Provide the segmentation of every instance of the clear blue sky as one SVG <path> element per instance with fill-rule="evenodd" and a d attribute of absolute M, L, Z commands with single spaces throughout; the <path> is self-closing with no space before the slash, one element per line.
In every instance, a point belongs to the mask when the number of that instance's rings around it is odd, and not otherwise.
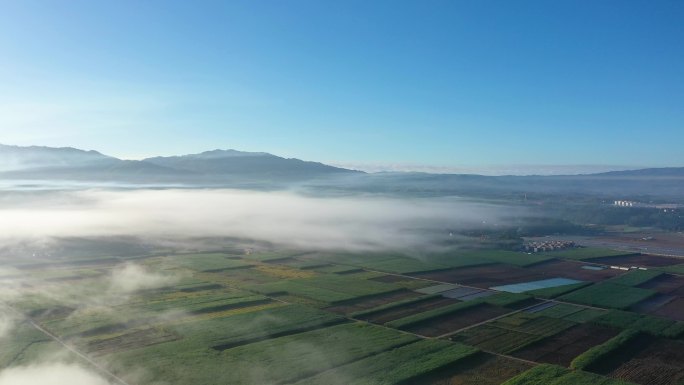
<path fill-rule="evenodd" d="M 522 164 L 529 165 L 684 165 L 684 1 L 527 1 L 521 0 L 345 1 L 188 1 L 0 0 L 0 144 L 74 146 L 126 157 L 196 152 L 216 148 L 234 148 L 330 162 L 466 166 Z"/>

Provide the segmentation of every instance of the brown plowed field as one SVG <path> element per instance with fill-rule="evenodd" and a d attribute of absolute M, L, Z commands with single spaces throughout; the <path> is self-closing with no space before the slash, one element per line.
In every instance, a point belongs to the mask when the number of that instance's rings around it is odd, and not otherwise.
<path fill-rule="evenodd" d="M 510 310 L 483 303 L 479 305 L 451 314 L 433 318 L 406 328 L 405 330 L 428 337 L 435 337 L 452 332 L 504 314 L 510 312 Z"/>
<path fill-rule="evenodd" d="M 501 264 L 493 264 L 491 265 L 458 268 L 440 271 L 410 274 L 417 277 L 430 279 L 443 282 L 456 283 L 468 286 L 473 286 L 483 288 L 543 279 L 548 277 L 531 269 Z"/>
<path fill-rule="evenodd" d="M 635 255 L 622 256 L 608 257 L 602 257 L 586 260 L 591 262 L 609 265 L 629 266 L 650 267 L 668 266 L 682 263 L 682 258 L 677 258 L 643 254 L 639 254 Z"/>
<path fill-rule="evenodd" d="M 659 339 L 654 341 L 630 359 L 612 370 L 609 374 L 612 377 L 645 385 L 675 385 L 684 382 L 684 342 L 664 339 Z"/>
<path fill-rule="evenodd" d="M 544 339 L 528 346 L 512 354 L 516 357 L 532 361 L 554 364 L 567 367 L 574 358 L 592 347 L 600 344 L 604 342 L 618 334 L 619 330 L 612 328 L 590 324 L 580 324 L 558 334 Z"/>
<path fill-rule="evenodd" d="M 441 297 L 437 297 L 414 304 L 410 304 L 396 308 L 389 309 L 363 317 L 363 320 L 369 321 L 374 323 L 381 324 L 422 312 L 459 302 L 458 300 Z"/>

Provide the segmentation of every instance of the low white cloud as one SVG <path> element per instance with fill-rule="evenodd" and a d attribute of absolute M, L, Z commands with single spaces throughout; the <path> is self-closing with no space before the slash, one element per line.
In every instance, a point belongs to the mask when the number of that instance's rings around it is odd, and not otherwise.
<path fill-rule="evenodd" d="M 112 270 L 111 283 L 111 290 L 116 294 L 131 294 L 137 291 L 141 290 L 159 288 L 173 284 L 177 279 L 173 276 L 159 274 L 150 272 L 140 265 L 129 263 L 125 264 Z"/>
<path fill-rule="evenodd" d="M 361 196 L 347 197 L 310 197 L 288 192 L 262 192 L 222 189 L 192 190 L 169 189 L 116 191 L 94 190 L 39 194 L 25 198 L 0 199 L 0 239 L 39 239 L 43 237 L 124 236 L 128 235 L 169 239 L 200 237 L 238 237 L 268 241 L 279 244 L 315 248 L 369 249 L 382 247 L 401 248 L 423 243 L 431 233 L 505 221 L 515 210 L 497 205 L 474 202 L 456 198 L 433 198 L 411 199 Z"/>
<path fill-rule="evenodd" d="M 11 332 L 14 326 L 15 322 L 15 317 L 12 316 L 6 313 L 0 307 L 0 341 Z"/>
<path fill-rule="evenodd" d="M 61 363 L 51 363 L 49 364 L 40 364 L 8 368 L 0 372 L 0 385 L 100 385 L 111 385 L 111 383 L 97 374 L 78 365 Z"/>

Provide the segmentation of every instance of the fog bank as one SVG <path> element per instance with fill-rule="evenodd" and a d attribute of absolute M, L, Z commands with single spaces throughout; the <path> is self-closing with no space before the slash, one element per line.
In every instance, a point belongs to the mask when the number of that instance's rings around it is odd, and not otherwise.
<path fill-rule="evenodd" d="M 418 198 L 410 199 L 362 196 L 344 197 L 310 197 L 288 192 L 261 192 L 223 189 L 193 190 L 170 189 L 166 190 L 91 190 L 18 195 L 6 194 L 0 198 L 0 240 L 38 240 L 52 237 L 131 236 L 165 239 L 200 237 L 236 237 L 260 240 L 296 247 L 346 249 L 401 248 L 424 244 L 435 234 L 487 224 L 501 223 L 520 212 L 507 207 L 455 198 Z"/>

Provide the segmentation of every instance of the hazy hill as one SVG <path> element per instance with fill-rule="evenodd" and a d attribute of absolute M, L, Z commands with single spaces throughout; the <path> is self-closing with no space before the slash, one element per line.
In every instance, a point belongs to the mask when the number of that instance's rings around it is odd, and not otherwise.
<path fill-rule="evenodd" d="M 684 199 L 684 168 L 656 168 L 582 175 L 548 176 L 487 176 L 467 174 L 387 173 L 368 174 L 313 162 L 284 158 L 261 152 L 244 152 L 233 150 L 216 150 L 190 155 L 148 158 L 141 161 L 122 160 L 93 151 L 85 151 L 73 148 L 25 147 L 0 145 L 0 178 L 13 179 L 99 181 L 134 183 L 162 183 L 201 186 L 263 188 L 289 187 L 295 184 L 308 187 L 319 192 L 368 192 L 420 196 L 440 196 L 453 195 L 509 198 L 522 196 L 529 193 L 571 197 L 578 194 L 588 194 L 613 199 L 626 199 L 638 196 L 650 196 L 679 201 Z"/>
<path fill-rule="evenodd" d="M 283 182 L 298 181 L 345 173 L 353 174 L 358 172 L 334 167 L 315 162 L 309 162 L 296 159 L 287 159 L 266 153 L 241 152 L 234 150 L 216 150 L 192 155 L 150 158 L 141 161 L 117 159 L 94 151 L 86 151 L 73 148 L 27 147 L 0 145 L 0 177 L 8 179 L 85 180 L 124 182 L 158 182 L 196 184 L 214 184 L 242 182 Z"/>
<path fill-rule="evenodd" d="M 69 147 L 57 148 L 37 146 L 33 146 L 25 147 L 4 145 L 0 144 L 0 171 L 8 171 L 34 168 L 53 167 L 78 167 L 86 165 L 99 164 L 109 164 L 114 163 L 118 160 L 95 151 L 86 151 Z"/>
<path fill-rule="evenodd" d="M 359 173 L 354 171 L 335 167 L 316 162 L 304 161 L 297 159 L 288 159 L 261 152 L 244 152 L 233 150 L 214 150 L 201 153 L 181 156 L 147 158 L 143 161 L 162 166 L 180 170 L 184 170 L 206 175 L 228 175 L 235 176 L 239 175 L 253 177 L 258 176 L 270 178 L 294 177 L 299 178 L 317 177 L 323 175 L 353 173 Z"/>

